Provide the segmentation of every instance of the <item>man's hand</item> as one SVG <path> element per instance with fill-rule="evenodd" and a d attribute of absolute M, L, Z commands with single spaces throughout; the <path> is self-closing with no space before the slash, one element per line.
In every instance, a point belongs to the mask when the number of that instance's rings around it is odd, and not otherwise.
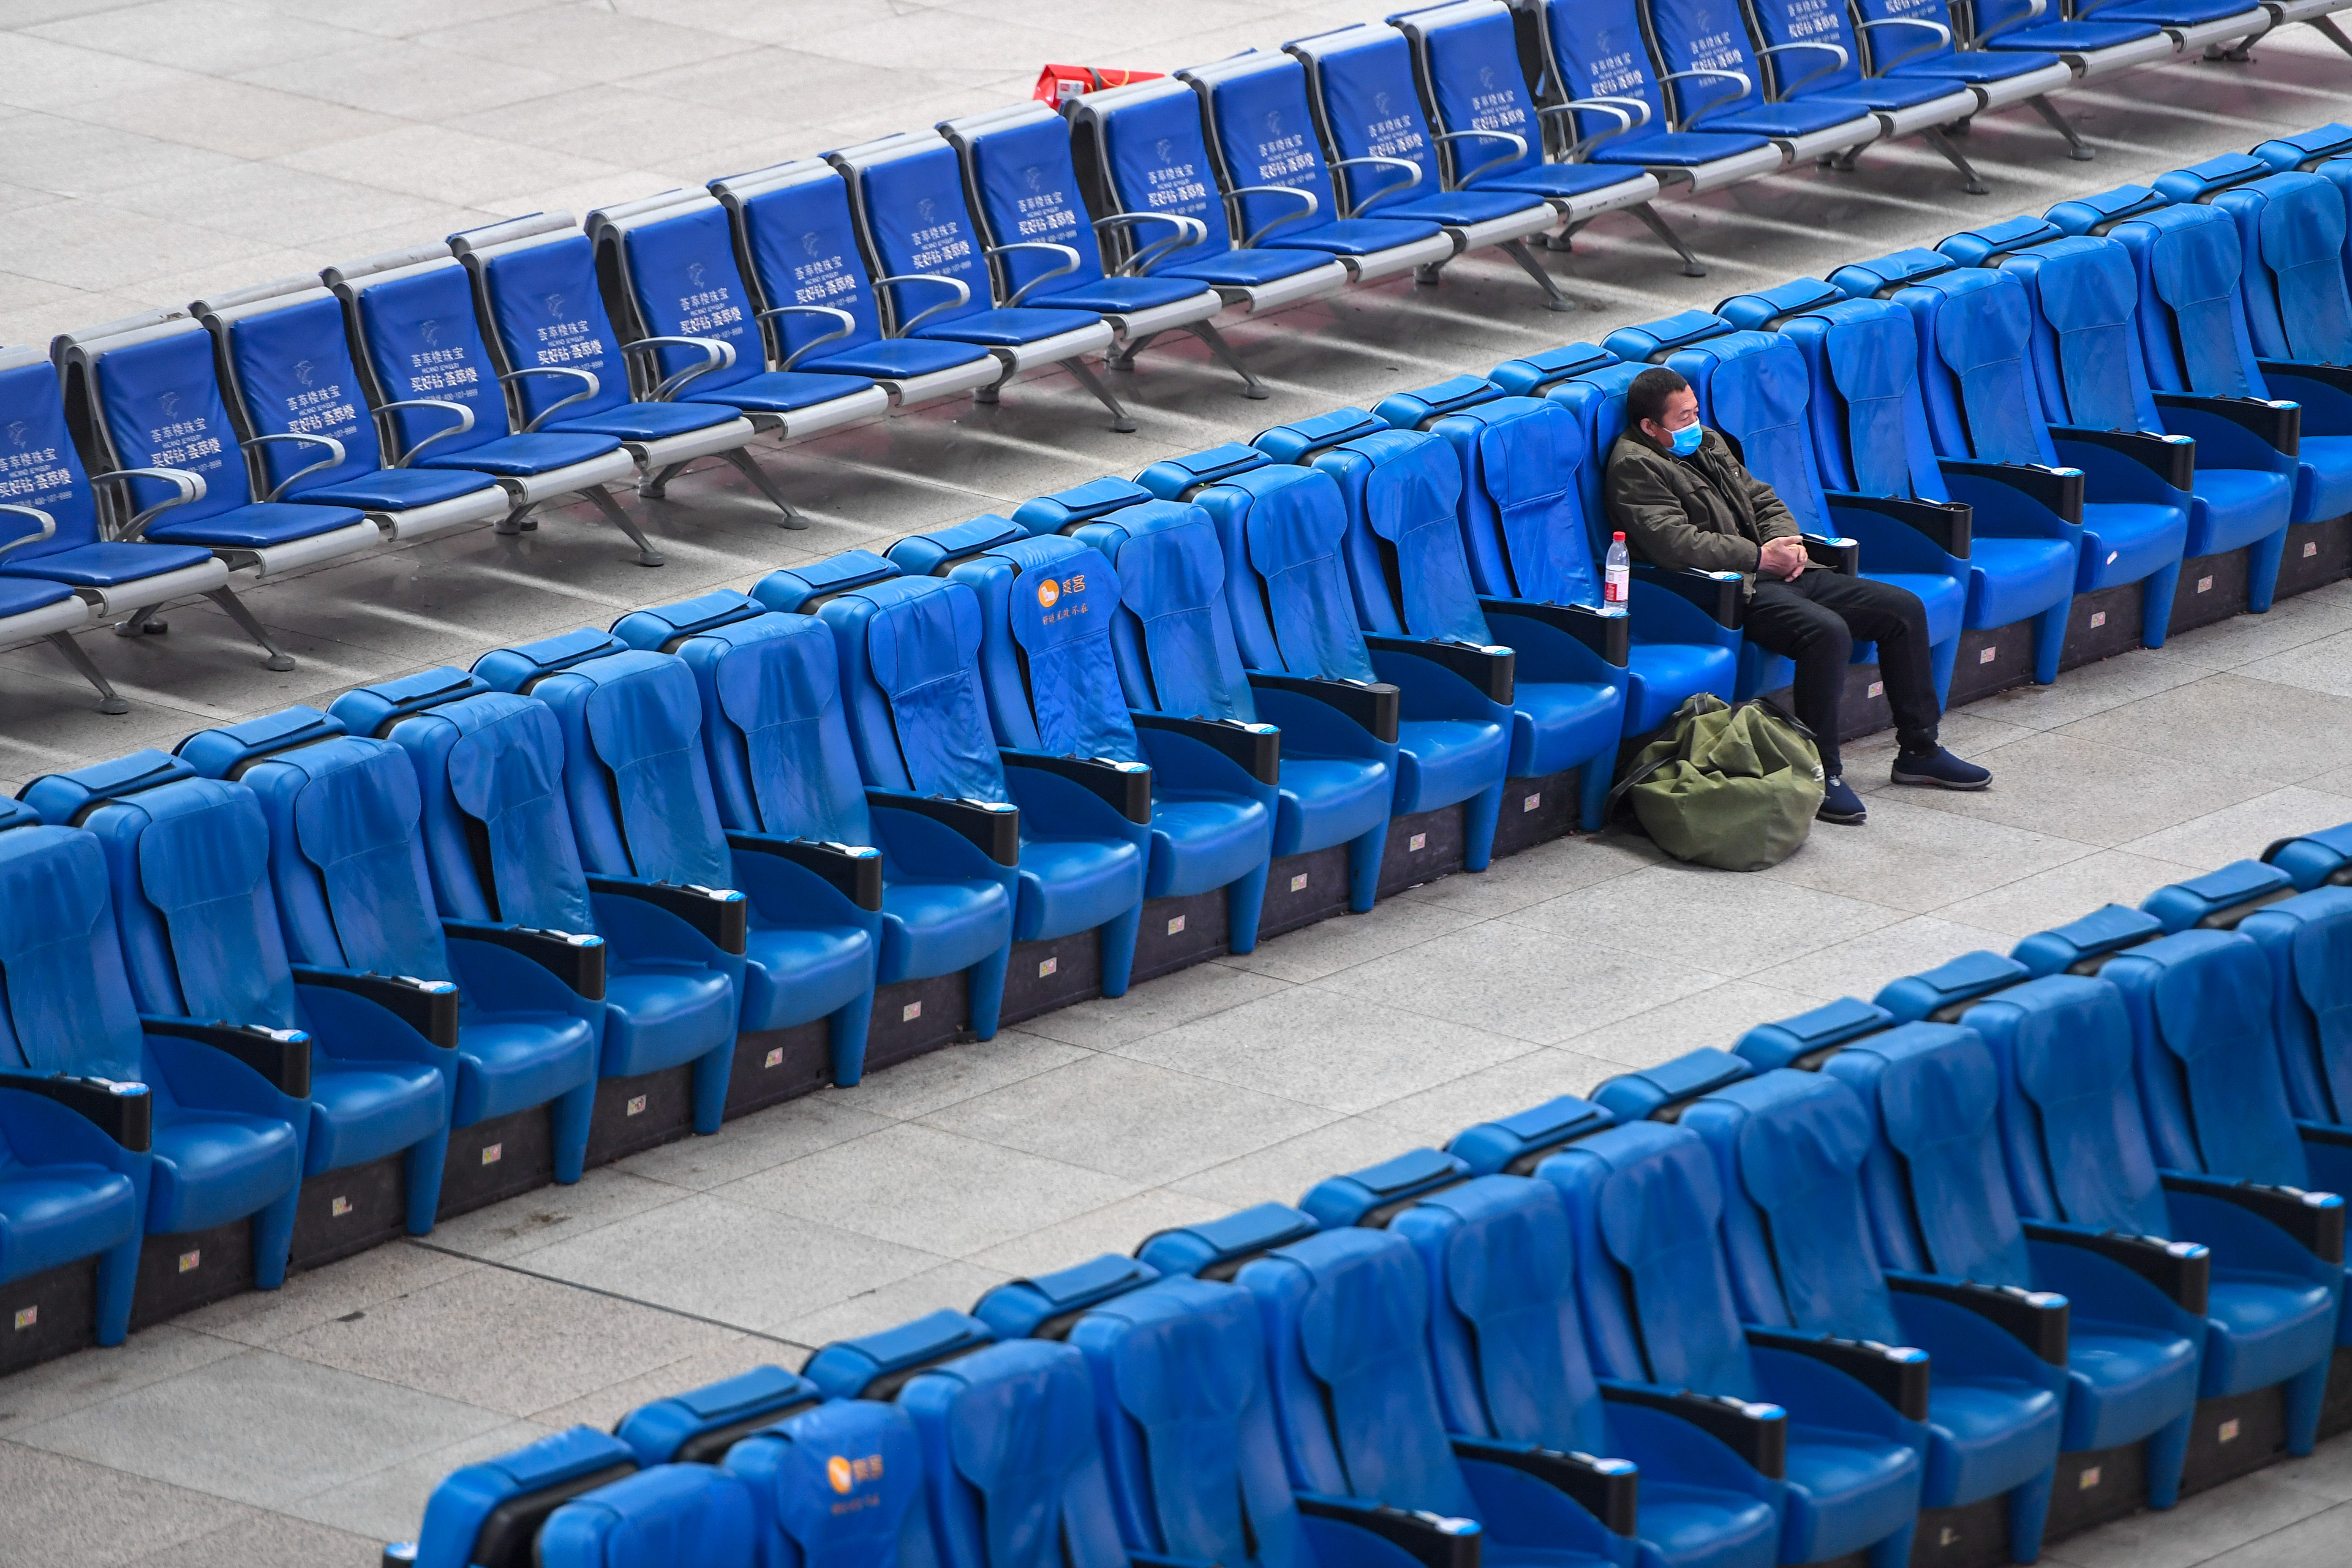
<path fill-rule="evenodd" d="M 1809 565 L 1809 555 L 1801 538 L 1794 536 L 1782 536 L 1767 542 L 1759 549 L 1759 574 L 1786 581 L 1795 579 Z"/>

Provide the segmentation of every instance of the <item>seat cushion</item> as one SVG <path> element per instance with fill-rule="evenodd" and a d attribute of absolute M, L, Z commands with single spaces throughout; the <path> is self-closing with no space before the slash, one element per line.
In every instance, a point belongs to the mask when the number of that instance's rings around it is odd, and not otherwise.
<path fill-rule="evenodd" d="M 893 877 L 886 871 L 883 893 L 883 929 L 879 979 L 882 984 L 953 973 L 976 963 L 1011 939 L 1014 904 L 1001 883 L 981 879 L 928 879 Z"/>
<path fill-rule="evenodd" d="M 2313 435 L 2306 430 L 2301 437 L 2298 454 L 2299 470 L 2294 521 L 2300 521 L 2326 520 L 2352 512 L 2352 436 Z"/>
<path fill-rule="evenodd" d="M 1737 657 L 1733 650 L 1716 644 L 1647 643 L 1637 640 L 1631 646 L 1624 733 L 1636 736 L 1661 725 L 1689 696 L 1705 689 L 1727 697 L 1736 680 Z"/>
<path fill-rule="evenodd" d="M 365 1163 L 407 1148 L 431 1135 L 444 1121 L 446 1093 L 439 1069 L 424 1064 L 395 1061 L 350 1061 L 331 1059 L 313 1071 L 310 1125 L 306 1153 L 306 1175 Z"/>
<path fill-rule="evenodd" d="M 710 396 L 723 399 L 731 408 L 766 413 L 786 413 L 819 405 L 872 389 L 872 382 L 862 376 L 813 374 L 796 370 L 768 372 L 713 391 Z M 718 404 L 696 405 L 717 410 Z"/>
<path fill-rule="evenodd" d="M 618 451 L 620 441 L 609 436 L 573 432 L 543 432 L 511 435 L 459 450 L 443 453 L 438 444 L 415 459 L 418 466 L 438 469 L 473 469 L 496 475 L 522 477 L 546 473 Z"/>
<path fill-rule="evenodd" d="M 458 1043 L 458 1089 L 453 1120 L 459 1127 L 545 1102 L 595 1078 L 598 1064 L 595 1030 L 587 1020 L 559 1013 L 502 1012 L 463 1018 Z"/>
<path fill-rule="evenodd" d="M 1529 201 L 1524 192 L 1498 185 L 1469 190 L 1420 194 L 1394 205 L 1378 208 L 1372 216 L 1382 220 L 1416 220 L 1443 225 L 1480 224 L 1528 213 L 1539 204 Z"/>
<path fill-rule="evenodd" d="M 2136 42 L 2155 35 L 2159 29 L 2144 24 L 2061 21 L 2005 33 L 1988 41 L 1984 47 L 1990 50 L 2074 53 L 2094 52 Z"/>
<path fill-rule="evenodd" d="M 292 499 L 308 503 L 323 503 L 370 510 L 402 510 L 449 500 L 493 487 L 491 477 L 478 470 L 455 469 L 435 470 L 411 468 L 381 469 L 303 490 Z"/>
<path fill-rule="evenodd" d="M 1310 250 L 1335 256 L 1368 255 L 1424 240 L 1439 233 L 1435 223 L 1377 217 L 1345 219 L 1311 226 L 1289 223 L 1265 236 L 1264 243 L 1272 247 Z"/>
<path fill-rule="evenodd" d="M 602 1077 L 629 1076 L 672 1067 L 695 1059 L 726 1042 L 735 1032 L 736 1001 L 730 978 L 722 971 L 621 963 L 608 970 Z"/>
<path fill-rule="evenodd" d="M 45 607 L 73 596 L 71 588 L 60 582 L 26 578 L 16 578 L 0 582 L 0 620 Z"/>
<path fill-rule="evenodd" d="M 1540 777 L 1609 753 L 1612 759 L 1622 729 L 1622 699 L 1619 688 L 1594 682 L 1521 680 L 1516 683 L 1513 700 L 1515 720 L 1510 772 L 1513 776 Z"/>
<path fill-rule="evenodd" d="M 732 386 L 712 395 L 710 402 L 632 402 L 569 418 L 558 418 L 541 427 L 544 431 L 610 436 L 619 440 L 651 441 L 686 434 L 728 422 L 731 416 L 722 403 L 733 390 Z M 696 384 L 690 382 L 681 392 L 688 399 L 695 395 Z"/>
<path fill-rule="evenodd" d="M 160 542 L 232 547 L 264 548 L 315 536 L 364 521 L 362 513 L 348 507 L 257 502 L 205 518 L 176 524 L 170 521 L 170 513 L 146 530 L 144 537 Z"/>
<path fill-rule="evenodd" d="M 1958 89 L 1948 82 L 1918 78 L 1888 79 L 1876 77 L 1842 86 L 1833 92 L 1801 100 L 1810 103 L 1841 103 L 1849 105 L 1855 113 L 1877 110 L 1891 110 L 1914 107 L 1950 94 Z"/>
<path fill-rule="evenodd" d="M 2251 8 L 2240 0 L 2127 0 L 2124 3 L 2098 7 L 2092 20 L 2100 23 L 2144 23 L 2162 26 L 2191 26 L 2246 14 Z"/>
<path fill-rule="evenodd" d="M 212 558 L 210 551 L 194 545 L 166 545 L 138 542 L 97 542 L 36 557 L 0 557 L 0 577 L 41 579 L 80 586 L 106 588 L 203 563 Z"/>
<path fill-rule="evenodd" d="M 1664 1563 L 1672 1565 L 1773 1561 L 1779 1522 L 1771 1504 L 1748 1494 L 1659 1478 L 1644 1468 L 1638 1493 L 1638 1539 L 1656 1547 Z"/>
<path fill-rule="evenodd" d="M 1965 625 L 1974 630 L 2008 626 L 2046 610 L 2073 593 L 2079 547 L 2069 541 L 2041 538 L 2004 538 L 1979 533 L 1972 540 L 1969 563 L 1969 595 Z"/>
<path fill-rule="evenodd" d="M 1013 309 L 991 309 L 918 327 L 915 336 L 986 345 L 1014 347 L 1099 324 L 1099 317 L 1095 312 L 1024 307 Z"/>
<path fill-rule="evenodd" d="M 1591 149 L 1587 161 L 1599 163 L 1685 167 L 1703 164 L 1764 148 L 1768 143 L 1761 135 L 1711 132 L 1663 132 L 1613 136 Z"/>
<path fill-rule="evenodd" d="M 2194 474 L 2191 525 L 2185 551 L 2189 555 L 2218 553 L 2238 549 L 2284 527 L 2292 507 L 2294 480 L 2291 476 L 2263 469 L 2200 468 Z"/>
<path fill-rule="evenodd" d="M 1945 78 L 1969 83 L 1990 83 L 2047 68 L 2060 63 L 2057 55 L 2022 50 L 1973 50 L 1948 52 L 1912 63 L 1895 67 L 1885 74 L 1890 78 L 1926 77 Z"/>
<path fill-rule="evenodd" d="M 2071 1451 L 2107 1447 L 2141 1438 L 2194 1400 L 2198 1379 L 2197 1342 L 2158 1327 L 2076 1317 L 2069 1324 L 2068 1363 L 2072 1378 L 2063 1448 Z"/>
<path fill-rule="evenodd" d="M 1932 1382 L 1928 1420 L 1932 1434 L 1930 1461 L 1921 1506 L 1938 1507 L 1998 1494 L 2025 1481 L 2046 1468 L 2055 1456 L 2063 1415 L 2063 1394 L 2021 1380 L 1991 1374 L 1958 1375 L 1947 1367 Z"/>
<path fill-rule="evenodd" d="M 2140 579 L 2158 567 L 2180 558 L 2187 536 L 2188 520 L 2182 508 L 2138 502 L 2092 502 L 2084 507 L 2084 537 L 2076 584 L 2077 592 Z"/>
<path fill-rule="evenodd" d="M 1867 111 L 1851 102 L 1807 99 L 1762 104 L 1710 118 L 1705 122 L 1709 129 L 1748 132 L 1768 137 L 1800 136 L 1838 129 L 1865 116 Z"/>
<path fill-rule="evenodd" d="M 1019 890 L 1014 933 L 1016 941 L 1056 938 L 1090 929 L 1130 909 L 1142 897 L 1147 861 L 1135 845 L 1119 839 L 1027 837 L 1028 817 L 1024 813 L 1019 867 Z"/>
<path fill-rule="evenodd" d="M 1191 279 L 1216 285 L 1244 288 L 1259 286 L 1303 272 L 1323 264 L 1318 258 L 1294 251 L 1256 248 L 1235 248 L 1218 255 L 1193 258 L 1161 269 L 1159 276 Z"/>
<path fill-rule="evenodd" d="M 1516 192 L 1565 198 L 1615 185 L 1632 178 L 1623 168 L 1592 163 L 1554 163 L 1537 164 L 1478 180 L 1474 190 Z"/>
<path fill-rule="evenodd" d="M 1198 280 L 1173 277 L 1139 277 L 1116 276 L 1099 278 L 1065 290 L 1048 291 L 1043 288 L 1027 298 L 1035 307 L 1114 313 L 1123 313 L 1153 309 L 1198 298 L 1207 291 Z"/>
<path fill-rule="evenodd" d="M 142 1220 L 131 1178 L 100 1165 L 61 1163 L 26 1166 L 11 1163 L 8 1174 L 0 1177 L 0 1280 L 19 1279 L 91 1256 L 139 1234 Z"/>
<path fill-rule="evenodd" d="M 874 946 L 864 929 L 852 926 L 787 926 L 755 918 L 748 933 L 745 983 L 739 1028 L 749 1031 L 783 1028 L 822 1018 L 865 994 L 873 982 L 875 959 Z"/>
<path fill-rule="evenodd" d="M 255 1213 L 295 1186 L 302 1176 L 294 1126 L 278 1119 L 226 1111 L 174 1109 L 167 1112 L 159 1104 L 152 1136 L 153 1167 L 146 1228 L 151 1233 L 172 1234 L 211 1228 Z"/>
<path fill-rule="evenodd" d="M 1280 761 L 1279 795 L 1275 855 L 1283 856 L 1321 849 L 1346 843 L 1387 820 L 1393 795 L 1393 773 L 1380 760 L 1345 756 L 1318 756 L 1286 751 Z"/>
<path fill-rule="evenodd" d="M 1400 723 L 1398 783 L 1393 810 L 1398 816 L 1427 810 L 1462 801 L 1500 782 L 1507 764 L 1509 734 L 1506 725 L 1479 720 L 1406 720 Z"/>
<path fill-rule="evenodd" d="M 802 361 L 799 369 L 887 380 L 899 380 L 935 374 L 992 359 L 983 352 L 967 344 L 921 339 L 877 339 L 837 353 Z"/>
<path fill-rule="evenodd" d="M 1244 796 L 1155 789 L 1152 803 L 1150 860 L 1146 897 L 1188 896 L 1229 884 L 1270 857 L 1275 817 L 1259 800 Z"/>

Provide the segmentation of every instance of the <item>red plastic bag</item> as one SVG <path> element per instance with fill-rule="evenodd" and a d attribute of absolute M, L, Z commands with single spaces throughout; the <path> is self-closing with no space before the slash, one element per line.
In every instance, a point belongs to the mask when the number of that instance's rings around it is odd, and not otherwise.
<path fill-rule="evenodd" d="M 1057 105 L 1087 92 L 1158 79 L 1164 73 L 1101 68 L 1080 66 L 1049 64 L 1044 67 L 1033 96 L 1039 100 Z"/>

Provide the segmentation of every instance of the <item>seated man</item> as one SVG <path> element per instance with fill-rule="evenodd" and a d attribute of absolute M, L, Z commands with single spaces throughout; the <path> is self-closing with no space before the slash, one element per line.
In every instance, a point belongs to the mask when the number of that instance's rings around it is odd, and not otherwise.
<path fill-rule="evenodd" d="M 1899 744 L 1892 782 L 1961 790 L 1984 789 L 1990 772 L 1953 756 L 1937 744 L 1939 704 L 1933 684 L 1925 611 L 1918 598 L 1904 588 L 1811 565 L 1795 521 L 1770 487 L 1752 477 L 1721 436 L 1698 423 L 1696 397 L 1680 374 L 1655 366 L 1633 378 L 1627 394 L 1627 427 L 1606 459 L 1606 507 L 1612 524 L 1641 556 L 1661 566 L 1741 573 L 1748 599 L 1744 630 L 1750 641 L 1795 661 L 1794 704 L 1798 720 L 1813 731 L 1825 776 L 1821 820 L 1859 826 L 1867 815 L 1862 800 L 1841 777 L 1840 705 L 1854 642 L 1875 642 Z"/>

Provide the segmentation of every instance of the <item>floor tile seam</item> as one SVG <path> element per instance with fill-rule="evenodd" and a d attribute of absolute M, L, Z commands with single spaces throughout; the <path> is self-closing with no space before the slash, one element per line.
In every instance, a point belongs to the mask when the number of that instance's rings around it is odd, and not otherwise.
<path fill-rule="evenodd" d="M 468 1259 L 520 1276 L 648 1310 L 670 1317 L 772 1342 L 798 1346 L 798 1342 L 765 1330 L 688 1311 L 683 1309 L 546 1272 L 526 1268 L 516 1262 L 488 1259 Z M 450 1252 L 451 1256 L 467 1257 L 438 1247 L 422 1238 L 410 1238 L 417 1245 L 429 1250 Z M 646 1374 L 643 1372 L 631 1373 L 628 1377 L 614 1380 L 615 1384 Z M 908 1247 L 908 1251 L 922 1252 L 934 1257 L 924 1248 Z M 614 1384 L 608 1384 L 586 1392 L 593 1394 Z M 378 1378 L 374 1381 L 386 1382 L 390 1380 Z M 356 1373 L 352 1374 L 365 1376 L 370 1374 Z M 509 1418 L 530 1419 L 524 1416 Z M 572 1398 L 586 1396 L 579 1394 Z M 675 1361 L 662 1364 L 675 1364 Z"/>
<path fill-rule="evenodd" d="M 462 1247 L 420 1237 L 406 1237 L 399 1238 L 434 1251 L 487 1266 L 523 1257 L 593 1235 L 614 1225 L 643 1217 L 692 1197 L 712 1195 L 708 1190 L 686 1187 L 656 1177 L 640 1175 L 633 1172 L 621 1172 L 634 1180 L 668 1188 L 677 1195 L 620 1215 L 598 1220 L 582 1229 L 558 1235 L 551 1234 L 543 1240 L 499 1258 L 467 1251 Z M 559 1196 L 563 1189 L 549 1184 L 502 1201 L 520 1202 L 534 1196 Z"/>

